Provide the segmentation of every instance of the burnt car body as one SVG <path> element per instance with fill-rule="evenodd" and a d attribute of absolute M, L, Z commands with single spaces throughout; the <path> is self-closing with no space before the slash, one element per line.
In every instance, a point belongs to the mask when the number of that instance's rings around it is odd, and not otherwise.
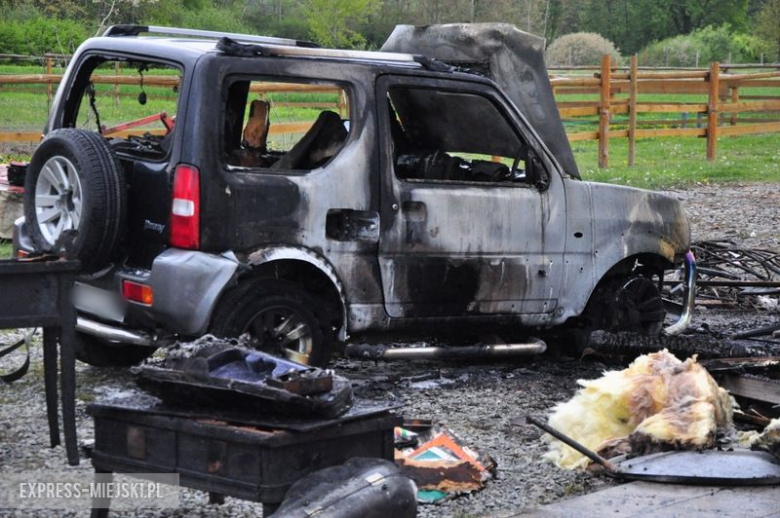
<path fill-rule="evenodd" d="M 173 337 L 195 337 L 210 332 L 229 334 L 255 330 L 260 348 L 274 350 L 262 340 L 279 339 L 291 359 L 324 364 L 329 350 L 315 361 L 310 356 L 312 347 L 358 334 L 396 330 L 488 328 L 535 330 L 562 327 L 615 326 L 612 316 L 631 298 L 631 281 L 642 280 L 641 290 L 658 287 L 664 271 L 684 263 L 690 240 L 688 222 L 678 201 L 655 192 L 581 181 L 553 99 L 543 60 L 543 41 L 505 24 L 398 27 L 381 53 L 320 49 L 301 42 L 235 35 L 216 43 L 214 33 L 147 27 L 119 27 L 84 43 L 74 56 L 57 92 L 44 133 L 74 126 L 93 69 L 105 61 L 162 63 L 179 71 L 176 128 L 151 145 L 160 148 L 153 154 L 111 142 L 127 183 L 127 209 L 123 242 L 109 263 L 82 279 L 78 326 L 81 336 L 117 351 L 121 346 L 150 347 Z M 256 80 L 338 88 L 348 101 L 344 119 L 323 111 L 306 135 L 286 153 L 270 153 L 265 146 L 248 146 L 244 117 Z M 255 293 L 284 308 L 287 292 L 296 300 L 257 330 L 242 311 Z M 197 188 L 187 207 L 194 208 L 196 219 L 184 221 L 194 235 L 179 237 L 182 214 L 177 212 L 177 177 L 184 166 Z M 34 251 L 29 219 L 16 222 L 15 248 Z M 122 290 L 126 283 L 149 287 L 154 299 L 135 300 Z M 142 32 L 184 33 L 189 37 L 140 37 Z M 289 330 L 294 311 L 302 314 L 302 325 Z M 685 314 L 672 333 L 685 328 Z M 314 338 L 301 345 L 305 331 Z M 652 292 L 654 308 L 661 298 Z"/>

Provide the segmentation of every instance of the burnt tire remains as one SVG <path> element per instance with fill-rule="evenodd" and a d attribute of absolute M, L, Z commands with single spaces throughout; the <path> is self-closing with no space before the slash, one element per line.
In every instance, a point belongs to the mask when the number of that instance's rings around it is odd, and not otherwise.
<path fill-rule="evenodd" d="M 650 278 L 640 275 L 636 275 L 629 278 L 618 290 L 614 302 L 611 331 L 630 331 L 649 336 L 658 336 L 663 326 L 666 313 L 661 295 L 656 284 Z"/>
<path fill-rule="evenodd" d="M 97 133 L 76 129 L 60 129 L 50 133 L 37 149 L 28 168 L 25 185 L 24 203 L 25 217 L 32 240 L 37 250 L 43 252 L 59 252 L 64 246 L 71 258 L 80 260 L 85 271 L 95 271 L 106 265 L 118 252 L 124 232 L 126 215 L 126 185 L 121 165 L 106 141 Z"/>
<path fill-rule="evenodd" d="M 329 361 L 334 339 L 334 333 L 326 317 L 326 304 L 294 283 L 263 278 L 246 281 L 226 294 L 220 302 L 212 320 L 211 333 L 221 337 L 238 337 L 245 333 L 249 334 L 251 341 L 248 345 L 262 351 L 308 365 L 325 366 Z"/>

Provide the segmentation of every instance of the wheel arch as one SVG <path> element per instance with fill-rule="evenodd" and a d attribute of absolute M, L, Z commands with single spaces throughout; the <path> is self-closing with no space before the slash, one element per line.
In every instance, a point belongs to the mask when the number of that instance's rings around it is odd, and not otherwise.
<path fill-rule="evenodd" d="M 337 337 L 341 342 L 347 339 L 347 304 L 344 286 L 332 265 L 323 257 L 315 252 L 305 248 L 288 246 L 262 248 L 249 254 L 246 262 L 250 268 L 249 276 L 266 276 L 298 283 L 308 291 L 325 299 L 331 306 L 334 311 L 332 319 L 337 330 Z"/>
<path fill-rule="evenodd" d="M 673 262 L 663 255 L 650 252 L 642 252 L 626 257 L 620 260 L 606 271 L 606 272 L 599 280 L 596 286 L 600 284 L 606 279 L 620 275 L 627 274 L 633 271 L 639 265 L 656 270 L 664 270 L 672 268 L 674 266 Z"/>

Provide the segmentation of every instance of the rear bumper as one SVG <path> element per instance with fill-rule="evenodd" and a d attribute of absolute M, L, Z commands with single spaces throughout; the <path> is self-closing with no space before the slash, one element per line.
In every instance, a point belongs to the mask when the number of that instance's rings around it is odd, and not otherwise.
<path fill-rule="evenodd" d="M 121 268 L 114 271 L 110 289 L 81 286 L 88 296 L 77 296 L 74 302 L 78 311 L 77 330 L 108 342 L 146 346 L 160 346 L 174 335 L 189 336 L 199 336 L 206 333 L 212 314 L 220 296 L 232 281 L 240 263 L 232 254 L 216 255 L 201 252 L 176 249 L 168 249 L 154 260 L 151 270 Z M 153 304 L 147 305 L 124 300 L 121 295 L 121 287 L 124 279 L 150 286 L 153 292 Z"/>
<path fill-rule="evenodd" d="M 222 293 L 232 282 L 240 264 L 237 258 L 230 252 L 221 255 L 171 248 L 156 257 L 150 270 L 120 269 L 116 275 L 118 281 L 117 292 L 121 291 L 121 281 L 128 280 L 148 285 L 152 288 L 154 296 L 153 304 L 148 306 L 128 301 L 128 311 L 142 314 L 162 328 L 172 333 L 188 336 L 200 336 L 206 332 L 215 307 Z"/>
<path fill-rule="evenodd" d="M 109 290 L 92 287 L 92 302 L 88 304 L 88 299 L 76 297 L 75 304 L 79 313 L 76 330 L 100 338 L 106 342 L 150 346 L 160 346 L 172 335 L 197 336 L 205 334 L 218 299 L 231 282 L 240 264 L 232 254 L 214 255 L 201 252 L 176 249 L 168 249 L 155 259 L 151 270 L 122 268 L 115 271 L 113 282 L 116 288 Z M 123 280 L 129 280 L 151 286 L 154 296 L 153 305 L 145 305 L 123 300 L 120 294 Z M 126 322 L 144 321 L 147 325 L 129 327 Z M 142 330 L 138 327 L 161 330 L 161 335 Z"/>

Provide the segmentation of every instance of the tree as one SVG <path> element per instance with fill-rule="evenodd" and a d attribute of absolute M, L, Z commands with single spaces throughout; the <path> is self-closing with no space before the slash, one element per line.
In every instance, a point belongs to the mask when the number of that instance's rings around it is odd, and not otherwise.
<path fill-rule="evenodd" d="M 365 47 L 366 40 L 355 28 L 361 24 L 379 7 L 379 0 L 304 0 L 304 16 L 309 25 L 313 39 L 318 43 L 326 47 L 348 48 Z"/>
<path fill-rule="evenodd" d="M 127 23 L 135 20 L 135 10 L 143 5 L 156 4 L 158 0 L 91 0 L 98 10 L 98 25 L 96 35 L 98 35 L 104 31 L 107 26 L 120 22 Z"/>
<path fill-rule="evenodd" d="M 756 19 L 756 34 L 770 44 L 774 54 L 773 58 L 780 63 L 780 0 L 768 0 L 764 6 L 759 12 Z"/>
<path fill-rule="evenodd" d="M 687 34 L 710 25 L 717 26 L 728 24 L 737 32 L 746 30 L 749 0 L 581 0 L 576 4 L 579 11 L 580 30 L 602 34 L 615 43 L 624 54 L 631 54 L 645 47 L 648 43 L 682 34 Z M 558 0 L 564 3 L 575 0 Z"/>

